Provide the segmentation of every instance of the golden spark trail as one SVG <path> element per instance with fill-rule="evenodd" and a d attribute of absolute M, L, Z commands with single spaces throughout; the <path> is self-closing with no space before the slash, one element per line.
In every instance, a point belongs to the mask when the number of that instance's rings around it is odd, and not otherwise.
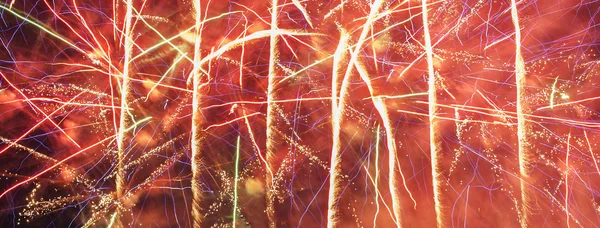
<path fill-rule="evenodd" d="M 75 145 L 79 148 L 81 148 L 81 146 L 71 137 L 54 121 L 50 117 L 50 116 L 46 114 L 43 110 L 33 103 L 30 98 L 26 95 L 19 89 L 13 84 L 12 84 L 4 74 L 0 72 L 0 76 L 9 84 L 9 86 L 16 90 L 19 94 L 25 98 L 24 100 L 35 110 L 39 111 L 40 113 L 44 115 L 45 119 L 43 120 L 47 120 L 51 123 L 60 131 Z M 0 154 L 4 153 L 9 147 L 8 147 L 0 151 Z"/>
<path fill-rule="evenodd" d="M 526 181 L 530 171 L 529 163 L 529 159 L 531 151 L 529 150 L 530 144 L 527 136 L 529 127 L 528 126 L 526 117 L 524 114 L 526 108 L 525 99 L 525 90 L 526 82 L 524 61 L 521 52 L 521 35 L 516 0 L 511 0 L 511 13 L 512 19 L 515 29 L 515 72 L 517 96 L 516 106 L 518 123 L 517 129 L 518 145 L 518 154 L 520 178 L 521 198 L 522 202 L 520 214 L 520 222 L 522 227 L 527 227 L 529 223 L 529 209 L 531 198 Z"/>
<path fill-rule="evenodd" d="M 305 19 L 311 28 L 314 28 L 313 24 L 308 13 L 304 7 L 303 7 L 299 1 L 300 0 L 292 0 L 293 4 L 301 11 Z"/>
<path fill-rule="evenodd" d="M 191 140 L 191 164 L 192 178 L 191 182 L 192 192 L 192 227 L 201 227 L 204 220 L 204 211 L 202 207 L 203 196 L 202 193 L 200 179 L 201 178 L 200 163 L 202 159 L 201 149 L 203 136 L 201 127 L 202 123 L 202 118 L 200 106 L 202 97 L 200 93 L 201 81 L 200 79 L 201 75 L 200 71 L 201 69 L 201 52 L 200 47 L 202 41 L 201 36 L 203 25 L 201 21 L 201 4 L 200 0 L 194 0 L 195 20 L 195 37 L 194 54 L 192 75 L 193 85 L 192 111 Z"/>
<path fill-rule="evenodd" d="M 375 178 L 374 182 L 375 194 L 374 199 L 375 197 L 376 210 L 373 221 L 373 227 L 375 228 L 378 215 L 380 210 L 379 199 L 378 200 L 379 194 L 378 184 L 379 180 L 379 153 L 380 133 L 380 125 L 378 125 L 377 128 L 376 146 L 375 151 L 376 149 L 375 160 Z"/>
<path fill-rule="evenodd" d="M 590 143 L 589 139 L 587 135 L 587 131 L 584 130 L 584 134 L 589 150 L 591 158 L 594 163 L 597 173 L 600 174 L 600 168 L 596 159 L 596 157 L 593 152 L 592 145 Z"/>
<path fill-rule="evenodd" d="M 110 136 L 110 137 L 104 139 L 76 152 L 69 156 L 63 159 L 51 166 L 41 171 L 25 180 L 20 182 L 5 190 L 0 194 L 0 198 L 4 197 L 7 193 L 21 186 L 34 180 L 44 174 L 60 166 L 64 163 L 73 158 L 79 155 L 84 152 L 89 150 L 97 146 L 110 140 L 113 140 L 114 136 Z"/>
<path fill-rule="evenodd" d="M 1 150 L 0 149 L 0 154 L 4 153 L 6 151 L 16 145 L 18 144 L 15 144 L 24 138 L 29 134 L 39 127 L 41 124 L 45 122 L 45 120 L 50 120 L 50 117 L 53 116 L 61 110 L 62 110 L 68 105 L 72 105 L 72 101 L 74 101 L 76 97 L 81 96 L 82 92 L 74 97 L 69 101 L 65 103 L 51 113 L 45 116 L 45 118 L 37 122 L 37 124 L 29 128 L 29 130 L 10 143 L 8 146 Z M 0 76 L 2 76 L 5 80 L 6 82 L 11 83 L 6 79 L 5 75 L 0 72 Z M 31 99 L 27 99 L 28 101 L 33 100 Z"/>
<path fill-rule="evenodd" d="M 594 6 L 578 1 L 541 1 L 538 5 L 528 1 L 442 0 L 337 0 L 332 2 L 313 0 L 220 1 L 210 0 L 158 1 L 138 0 L 83 1 L 79 0 L 1 0 L 0 51 L 0 139 L 1 180 L 7 183 L 0 193 L 0 213 L 12 218 L 1 226 L 41 226 L 49 224 L 121 228 L 128 226 L 189 227 L 380 227 L 520 227 L 600 227 L 600 157 L 598 109 L 600 96 L 597 89 L 600 51 L 593 49 L 597 35 L 595 16 L 584 10 Z M 572 27 L 553 22 L 558 18 L 571 22 Z M 240 137 L 245 134 L 243 152 Z"/>
<path fill-rule="evenodd" d="M 123 80 L 121 86 L 121 100 L 120 121 L 117 137 L 117 151 L 116 186 L 116 197 L 117 201 L 121 200 L 125 191 L 126 183 L 126 177 L 124 168 L 126 133 L 131 123 L 129 119 L 128 104 L 130 100 L 130 96 L 131 85 L 129 72 L 130 70 L 130 61 L 133 47 L 132 24 L 132 18 L 133 4 L 132 0 L 127 0 L 126 3 L 125 26 L 124 31 L 124 59 L 122 75 L 123 75 Z M 116 227 L 124 227 L 120 220 L 120 207 L 118 207 L 116 212 Z"/>
<path fill-rule="evenodd" d="M 556 85 L 558 81 L 558 77 L 559 79 L 558 75 L 555 79 L 555 80 L 552 86 L 552 91 L 550 97 L 550 106 L 549 106 L 551 110 L 554 106 L 554 98 L 556 91 Z"/>
<path fill-rule="evenodd" d="M 111 217 L 110 222 L 107 227 L 108 228 L 112 228 L 115 223 L 116 219 L 118 213 L 113 213 L 113 215 Z"/>
<path fill-rule="evenodd" d="M 570 223 L 569 206 L 569 183 L 568 179 L 570 170 L 569 164 L 570 150 L 570 145 L 571 133 L 569 133 L 567 141 L 566 161 L 565 180 L 565 207 L 566 219 L 567 227 L 571 228 L 570 227 Z"/>
<path fill-rule="evenodd" d="M 387 146 L 389 154 L 388 163 L 389 161 L 389 183 L 390 193 L 392 197 L 392 204 L 395 220 L 397 227 L 401 227 L 401 204 L 397 189 L 398 184 L 396 170 L 400 173 L 405 189 L 409 194 L 415 205 L 414 206 L 416 210 L 416 201 L 407 187 L 406 180 L 402 172 L 396 164 L 397 160 L 397 153 L 395 141 L 388 109 L 383 100 L 375 95 L 375 91 L 372 85 L 366 68 L 361 61 L 357 60 L 355 64 L 361 78 L 366 84 L 371 96 L 371 100 L 381 118 L 386 135 Z"/>
<path fill-rule="evenodd" d="M 398 171 L 402 175 L 400 170 L 396 163 L 397 159 L 397 153 L 395 141 L 391 123 L 389 116 L 387 107 L 381 99 L 373 99 L 373 103 L 380 114 L 384 127 L 386 134 L 386 138 L 389 156 L 388 162 L 389 164 L 389 183 L 390 193 L 392 196 L 392 205 L 394 213 L 397 226 L 401 228 L 401 204 L 397 189 L 399 184 L 398 185 L 397 175 Z M 404 184 L 405 188 L 407 188 L 406 182 Z M 403 182 L 405 180 L 402 176 Z M 416 201 L 415 206 L 416 208 Z M 411 196 L 412 199 L 412 193 Z"/>
<path fill-rule="evenodd" d="M 271 19 L 269 57 L 268 79 L 267 98 L 266 132 L 266 159 L 267 163 L 266 166 L 267 170 L 273 170 L 275 155 L 274 135 L 276 132 L 274 120 L 276 112 L 276 104 L 271 102 L 275 101 L 276 68 L 279 53 L 277 49 L 279 35 L 274 32 L 278 30 L 278 0 L 271 0 Z M 269 173 L 270 174 L 266 174 L 266 207 L 268 222 L 270 228 L 275 228 L 277 225 L 275 214 L 275 196 L 273 179 L 273 175 Z"/>
<path fill-rule="evenodd" d="M 355 46 L 351 53 L 351 57 L 345 72 L 340 90 L 340 98 L 338 106 L 335 111 L 338 112 L 342 112 L 345 104 L 345 97 L 348 92 L 350 75 L 354 67 L 357 62 L 358 56 L 364 43 L 372 28 L 372 24 L 384 2 L 383 0 L 376 0 L 371 6 L 371 10 Z M 335 196 L 335 188 L 332 192 L 331 188 L 328 201 L 329 205 L 327 227 L 331 228 L 335 227 L 338 221 L 337 215 L 338 209 L 335 203 L 340 198 Z M 399 218 L 400 214 L 396 214 L 396 208 L 400 208 L 399 199 L 396 192 L 391 192 L 392 196 L 396 223 L 400 224 Z M 330 171 L 330 187 L 336 185 L 337 177 L 334 175 L 338 175 L 335 169 Z M 339 159 L 333 156 L 340 156 L 334 153 L 332 148 L 332 162 L 331 167 L 334 168 L 339 165 L 333 162 L 339 162 Z M 337 83 L 336 81 L 332 87 L 337 87 Z M 339 121 L 335 116 L 333 121 Z M 336 141 L 332 147 L 336 148 Z M 392 166 L 390 170 L 395 170 Z M 389 181 L 393 181 L 392 176 Z M 334 141 L 336 137 L 334 134 Z M 333 97 L 336 97 L 335 93 Z M 332 103 L 337 101 L 332 101 Z"/>
<path fill-rule="evenodd" d="M 440 128 L 438 121 L 436 76 L 435 75 L 433 63 L 433 55 L 432 44 L 429 29 L 428 11 L 427 7 L 426 0 L 422 0 L 422 12 L 424 36 L 429 79 L 428 84 L 429 115 L 430 133 L 430 147 L 432 171 L 433 190 L 434 198 L 434 204 L 436 215 L 437 227 L 444 227 L 445 223 L 444 222 L 445 216 L 443 206 L 440 199 L 442 191 L 441 187 L 443 179 L 441 174 L 442 170 L 442 158 Z"/>
<path fill-rule="evenodd" d="M 239 165 L 240 145 L 240 140 L 241 138 L 238 134 L 236 146 L 235 165 L 234 190 L 233 188 L 234 196 L 234 200 L 233 213 L 232 218 L 233 216 L 233 220 L 232 224 L 233 228 L 236 228 L 237 223 L 238 197 L 238 191 L 239 171 Z"/>
<path fill-rule="evenodd" d="M 267 163 L 257 142 L 256 141 L 247 113 L 246 109 L 243 103 L 239 105 L 241 105 L 242 113 L 244 117 L 244 121 L 248 130 L 249 135 L 252 143 L 253 143 L 255 149 L 261 161 L 264 163 L 269 175 L 273 176 L 272 170 L 267 166 Z M 240 88 L 243 88 L 243 75 L 244 77 L 243 70 L 244 63 L 245 47 L 245 41 L 242 41 L 241 46 L 240 58 L 239 79 L 239 84 Z M 245 38 L 248 30 L 248 28 L 246 25 L 243 35 Z M 247 19 L 244 15 L 244 20 L 247 24 Z M 241 97 L 240 100 L 242 100 Z"/>
<path fill-rule="evenodd" d="M 340 100 L 338 106 L 338 76 L 341 62 L 344 60 L 344 55 L 346 51 L 349 37 L 343 30 L 338 46 L 334 55 L 332 74 L 332 95 L 331 99 L 332 105 L 332 135 L 333 133 L 332 143 L 331 160 L 330 164 L 329 191 L 328 195 L 329 199 L 328 212 L 328 227 L 330 228 L 334 226 L 338 215 L 339 199 L 341 194 L 341 190 L 339 185 L 339 181 L 341 174 L 341 159 L 340 154 L 341 144 L 340 139 L 341 127 L 341 123 L 343 115 L 344 103 L 343 101 L 345 92 L 341 92 Z"/>

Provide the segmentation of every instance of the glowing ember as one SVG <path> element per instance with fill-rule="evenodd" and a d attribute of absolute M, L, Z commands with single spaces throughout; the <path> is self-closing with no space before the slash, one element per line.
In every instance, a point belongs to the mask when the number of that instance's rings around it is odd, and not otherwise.
<path fill-rule="evenodd" d="M 502 1 L 414 0 L 324 1 L 318 0 L 158 1 L 136 0 L 81 1 L 75 0 L 0 1 L 1 24 L 0 99 L 0 214 L 4 219 L 0 227 L 147 227 L 567 227 L 600 227 L 599 113 L 597 16 L 600 3 L 593 1 Z"/>

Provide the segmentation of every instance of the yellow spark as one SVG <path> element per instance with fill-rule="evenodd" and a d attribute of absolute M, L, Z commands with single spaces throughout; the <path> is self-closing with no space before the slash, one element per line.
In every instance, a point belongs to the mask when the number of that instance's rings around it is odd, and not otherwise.
<path fill-rule="evenodd" d="M 117 216 L 118 213 L 116 211 L 111 217 L 110 222 L 107 227 L 108 228 L 112 228 L 115 223 Z"/>
<path fill-rule="evenodd" d="M 550 108 L 551 110 L 554 106 L 554 98 L 556 91 L 556 85 L 558 81 L 558 78 L 560 77 L 557 76 L 552 86 L 552 91 L 550 97 Z"/>

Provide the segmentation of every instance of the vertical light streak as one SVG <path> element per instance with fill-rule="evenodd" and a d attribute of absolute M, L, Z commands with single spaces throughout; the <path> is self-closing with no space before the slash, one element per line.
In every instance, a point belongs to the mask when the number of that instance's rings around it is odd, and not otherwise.
<path fill-rule="evenodd" d="M 266 164 L 266 160 L 263 155 L 254 135 L 248 116 L 246 109 L 243 103 L 240 104 L 244 118 L 244 121 L 248 130 L 249 136 L 260 159 L 265 165 L 268 175 L 274 176 L 270 167 Z M 239 82 L 240 88 L 244 88 L 243 81 L 244 72 L 243 74 L 244 65 L 245 45 L 245 39 L 241 43 L 240 61 L 239 76 Z M 245 27 L 243 34 L 243 37 L 245 37 L 249 27 Z M 247 19 L 245 16 L 244 19 L 247 25 Z M 242 100 L 242 98 L 239 99 Z"/>
<path fill-rule="evenodd" d="M 202 195 L 200 179 L 201 178 L 200 163 L 202 158 L 201 145 L 203 137 L 201 128 L 202 120 L 200 105 L 202 97 L 200 93 L 201 77 L 200 71 L 201 69 L 201 53 L 200 46 L 202 41 L 201 39 L 201 35 L 203 24 L 201 21 L 201 4 L 200 0 L 194 0 L 195 20 L 195 37 L 193 67 L 192 75 L 193 79 L 192 118 L 191 135 L 191 164 L 192 178 L 191 182 L 192 192 L 192 220 L 193 227 L 202 227 L 204 216 L 202 207 L 203 195 Z"/>
<path fill-rule="evenodd" d="M 115 41 L 119 40 L 117 38 L 117 33 L 118 29 L 117 27 L 118 23 L 117 12 L 118 8 L 119 10 L 118 5 L 119 0 L 112 0 L 113 12 L 113 22 L 114 20 L 113 27 L 113 40 Z"/>
<path fill-rule="evenodd" d="M 440 128 L 437 117 L 438 113 L 436 78 L 434 70 L 432 44 L 429 29 L 428 12 L 426 0 L 422 0 L 422 13 L 424 32 L 425 45 L 429 79 L 428 83 L 429 87 L 428 89 L 429 111 L 430 137 L 430 147 L 432 171 L 432 177 L 434 198 L 437 226 L 440 227 L 444 227 L 444 221 L 445 215 L 443 212 L 443 206 L 440 199 L 442 190 L 441 185 L 443 180 L 441 175 L 442 169 L 442 158 Z"/>
<path fill-rule="evenodd" d="M 379 199 L 378 200 L 379 194 L 378 184 L 379 178 L 379 153 L 380 133 L 380 125 L 378 125 L 377 128 L 376 144 L 375 157 L 375 179 L 374 181 L 375 195 L 374 197 L 376 206 L 376 210 L 373 221 L 373 227 L 375 228 L 376 226 L 376 221 L 380 210 Z"/>
<path fill-rule="evenodd" d="M 518 142 L 518 154 L 520 178 L 521 198 L 522 202 L 520 214 L 521 227 L 527 227 L 529 223 L 529 215 L 530 197 L 528 188 L 526 186 L 526 180 L 529 175 L 530 169 L 528 163 L 528 159 L 530 155 L 529 142 L 527 135 L 528 127 L 526 117 L 524 113 L 526 108 L 525 99 L 525 90 L 526 82 L 524 61 L 521 52 L 521 35 L 517 8 L 515 0 L 511 0 L 511 13 L 512 19 L 515 29 L 515 72 L 517 96 L 516 106 L 518 122 L 517 132 Z"/>
<path fill-rule="evenodd" d="M 240 144 L 240 136 L 238 136 L 236 146 L 235 164 L 234 189 L 233 188 L 234 196 L 234 200 L 233 213 L 232 218 L 233 216 L 233 222 L 232 224 L 233 228 L 236 228 L 238 201 L 238 195 L 239 167 Z"/>
<path fill-rule="evenodd" d="M 123 75 L 123 81 L 121 85 L 121 105 L 119 129 L 117 137 L 117 157 L 116 180 L 116 196 L 117 200 L 121 200 L 125 191 L 126 183 L 126 177 L 124 167 L 125 153 L 126 133 L 131 123 L 128 116 L 128 103 L 130 100 L 130 92 L 131 88 L 129 70 L 130 72 L 130 63 L 133 45 L 132 28 L 132 18 L 133 4 L 132 0 L 126 0 L 126 12 L 124 20 L 125 22 L 124 35 L 124 44 L 123 48 L 124 52 Z M 117 208 L 116 217 L 116 227 L 124 227 L 120 220 L 120 208 Z"/>
<path fill-rule="evenodd" d="M 338 103 L 336 108 L 332 108 L 334 112 L 333 115 L 339 115 L 339 117 L 333 116 L 333 121 L 340 121 L 341 114 L 345 105 L 345 97 L 348 92 L 351 72 L 353 70 L 358 58 L 358 56 L 367 36 L 372 28 L 372 24 L 384 1 L 382 0 L 376 0 L 371 6 L 371 10 L 355 46 L 355 48 L 351 53 L 350 60 L 346 69 L 341 86 L 340 91 L 339 102 L 336 98 L 332 98 L 332 103 Z M 340 191 L 337 186 L 339 177 L 339 171 L 335 168 L 339 166 L 339 149 L 334 149 L 339 146 L 339 134 L 336 137 L 336 131 L 334 128 L 334 141 L 332 151 L 332 157 L 330 173 L 330 189 L 328 201 L 329 205 L 327 227 L 331 228 L 335 227 L 338 221 L 337 214 L 338 216 L 338 207 L 337 203 L 340 195 L 335 191 Z M 398 214 L 395 215 L 397 224 L 399 224 L 399 216 Z M 397 201 L 393 201 L 393 207 L 396 208 L 400 205 L 396 205 Z M 392 199 L 396 198 L 395 192 L 392 192 Z M 337 87 L 337 81 L 334 81 L 333 87 Z M 332 97 L 336 97 L 337 89 L 336 90 Z M 340 50 L 338 45 L 338 49 L 336 52 Z M 391 177 L 389 181 L 393 181 Z M 336 123 L 333 123 L 335 128 Z M 335 74 L 334 77 L 338 77 Z M 398 210 L 394 210 L 395 213 Z"/>
<path fill-rule="evenodd" d="M 394 214 L 397 227 L 401 227 L 401 205 L 400 198 L 398 194 L 398 184 L 399 186 L 397 175 L 398 171 L 402 175 L 402 174 L 399 168 L 396 164 L 397 160 L 397 150 L 394 137 L 391 121 L 387 107 L 381 98 L 373 98 L 373 102 L 381 117 L 386 135 L 386 139 L 389 156 L 388 162 L 389 166 L 389 185 L 390 193 L 392 197 L 392 206 Z M 406 182 L 404 184 L 405 188 L 407 188 Z M 407 190 L 412 198 L 412 194 Z M 405 180 L 402 176 L 403 182 Z M 416 208 L 416 201 L 415 206 Z"/>
<path fill-rule="evenodd" d="M 274 163 L 276 149 L 275 151 L 274 135 L 276 132 L 274 119 L 276 112 L 276 104 L 272 102 L 275 100 L 276 68 L 279 53 L 277 48 L 278 44 L 278 36 L 276 32 L 278 29 L 278 0 L 271 0 L 271 17 L 269 59 L 268 77 L 267 100 L 266 131 L 266 159 L 267 163 L 266 166 L 267 170 L 272 170 Z M 275 214 L 275 196 L 273 178 L 273 174 L 269 173 L 266 176 L 266 187 L 267 185 L 266 204 L 267 216 L 270 228 L 275 228 L 277 225 Z"/>
<path fill-rule="evenodd" d="M 571 228 L 570 227 L 570 223 L 569 206 L 569 181 L 568 181 L 570 169 L 569 165 L 570 149 L 570 145 L 571 133 L 569 133 L 567 141 L 566 161 L 565 180 L 565 207 L 566 219 L 567 227 Z"/>
<path fill-rule="evenodd" d="M 590 155 L 594 164 L 598 174 L 600 174 L 600 168 L 597 161 L 596 157 L 593 152 L 593 150 L 588 137 L 587 135 L 587 131 L 584 130 L 584 135 L 589 149 Z"/>
<path fill-rule="evenodd" d="M 558 75 L 555 79 L 555 80 L 552 86 L 552 89 L 550 97 L 550 109 L 553 109 L 554 107 L 554 98 L 556 91 L 556 85 L 558 81 L 558 77 L 559 79 Z"/>
<path fill-rule="evenodd" d="M 366 84 L 370 92 L 372 102 L 381 118 L 384 127 L 389 155 L 389 187 L 391 196 L 395 222 L 398 228 L 402 226 L 401 219 L 401 204 L 397 188 L 398 187 L 397 172 L 401 174 L 404 186 L 414 203 L 416 209 L 416 202 L 408 188 L 405 181 L 404 175 L 396 164 L 397 160 L 397 153 L 394 136 L 388 109 L 381 97 L 375 96 L 375 91 L 372 85 L 366 68 L 361 61 L 357 60 L 355 64 L 361 78 Z"/>
<path fill-rule="evenodd" d="M 341 123 L 343 116 L 343 111 L 344 107 L 342 101 L 338 107 L 338 77 L 341 62 L 343 61 L 347 46 L 349 36 L 343 31 L 334 56 L 332 74 L 332 132 L 333 136 L 332 141 L 332 147 L 330 167 L 329 188 L 328 223 L 328 227 L 333 227 L 338 215 L 338 204 L 341 192 L 339 181 L 341 174 L 341 157 L 340 153 L 341 145 L 340 139 Z M 339 99 L 344 99 L 342 96 Z"/>

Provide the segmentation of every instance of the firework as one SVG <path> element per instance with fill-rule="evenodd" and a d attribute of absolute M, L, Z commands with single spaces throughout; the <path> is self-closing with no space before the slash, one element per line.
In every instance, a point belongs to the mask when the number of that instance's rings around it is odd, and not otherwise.
<path fill-rule="evenodd" d="M 435 207 L 437 226 L 442 228 L 446 225 L 445 221 L 446 217 L 444 206 L 441 202 L 442 188 L 444 179 L 442 175 L 443 171 L 442 162 L 441 164 L 442 155 L 440 131 L 440 127 L 437 119 L 439 114 L 438 110 L 437 93 L 438 93 L 436 76 L 433 63 L 433 54 L 431 38 L 429 30 L 429 25 L 427 2 L 423 0 L 422 3 L 422 9 L 423 24 L 425 43 L 425 48 L 427 61 L 428 83 L 429 121 L 429 129 L 431 161 L 432 167 L 433 189 Z"/>
<path fill-rule="evenodd" d="M 340 64 L 344 57 L 348 40 L 348 36 L 344 35 L 341 38 L 335 54 L 332 72 L 332 94 L 331 98 L 332 116 L 332 146 L 329 175 L 329 200 L 330 200 L 328 208 L 328 219 L 330 222 L 328 226 L 333 226 L 338 215 L 338 208 L 339 206 L 337 202 L 340 196 L 340 191 L 339 180 L 342 172 L 340 164 L 341 160 L 340 151 L 342 146 L 340 141 L 341 123 L 343 115 L 344 103 L 344 98 L 340 95 L 338 104 L 338 76 L 340 68 Z M 344 95 L 348 93 L 342 90 L 341 94 Z M 344 82 L 347 82 L 346 78 L 344 78 Z M 347 87 L 341 87 L 346 90 Z"/>
<path fill-rule="evenodd" d="M 124 38 L 123 54 L 124 58 L 122 73 L 122 80 L 120 92 L 121 96 L 121 104 L 120 121 L 117 139 L 117 153 L 116 184 L 116 188 L 115 192 L 117 200 L 121 200 L 124 196 L 126 185 L 126 179 L 123 167 L 126 159 L 126 129 L 128 129 L 131 121 L 128 109 L 131 98 L 130 64 L 133 45 L 132 28 L 133 6 L 133 2 L 130 0 L 125 3 L 126 11 L 125 17 Z M 118 208 L 113 219 L 117 221 L 117 227 L 124 227 L 120 222 L 120 213 L 121 208 Z"/>
<path fill-rule="evenodd" d="M 275 129 L 275 119 L 277 114 L 276 112 L 278 108 L 276 103 L 274 103 L 276 96 L 276 87 L 278 75 L 276 70 L 279 56 L 278 46 L 279 36 L 274 32 L 278 30 L 278 24 L 279 8 L 278 0 L 272 0 L 270 7 L 271 9 L 270 35 L 269 44 L 269 58 L 268 77 L 267 100 L 266 129 L 266 166 L 268 170 L 272 170 L 275 169 Z M 266 205 L 267 203 L 266 211 L 269 222 L 269 227 L 273 228 L 278 226 L 275 211 L 276 190 L 275 177 L 271 171 L 267 174 L 265 179 L 266 183 L 267 198 Z"/>
<path fill-rule="evenodd" d="M 192 134 L 191 139 L 191 162 L 192 178 L 191 182 L 192 192 L 192 223 L 194 227 L 202 227 L 204 213 L 202 201 L 201 176 L 200 164 L 202 161 L 201 145 L 203 136 L 202 133 L 202 126 L 201 108 L 200 103 L 202 102 L 201 85 L 201 78 L 202 76 L 200 70 L 203 66 L 200 62 L 201 56 L 201 52 L 200 48 L 202 40 L 201 37 L 202 33 L 202 11 L 200 1 L 194 1 L 195 17 L 194 42 L 194 64 L 192 72 L 193 88 L 192 103 L 192 117 L 191 130 Z"/>
<path fill-rule="evenodd" d="M 515 1 L 511 1 L 511 13 L 512 19 L 515 29 L 515 72 L 517 96 L 516 104 L 518 123 L 517 129 L 518 139 L 519 168 L 521 179 L 521 198 L 522 202 L 521 221 L 523 227 L 528 227 L 530 222 L 528 217 L 530 205 L 532 201 L 526 181 L 531 170 L 530 170 L 528 162 L 531 155 L 528 136 L 530 129 L 524 114 L 528 109 L 526 98 L 526 89 L 525 67 L 521 51 L 521 34 L 517 6 Z"/>
<path fill-rule="evenodd" d="M 589 1 L 477 1 L 443 0 L 437 1 L 261 0 L 215 1 L 76 0 L 0 1 L 0 136 L 0 214 L 4 219 L 1 227 L 145 227 L 540 227 L 596 227 L 600 225 L 598 142 L 598 37 L 596 13 L 600 3 Z"/>

